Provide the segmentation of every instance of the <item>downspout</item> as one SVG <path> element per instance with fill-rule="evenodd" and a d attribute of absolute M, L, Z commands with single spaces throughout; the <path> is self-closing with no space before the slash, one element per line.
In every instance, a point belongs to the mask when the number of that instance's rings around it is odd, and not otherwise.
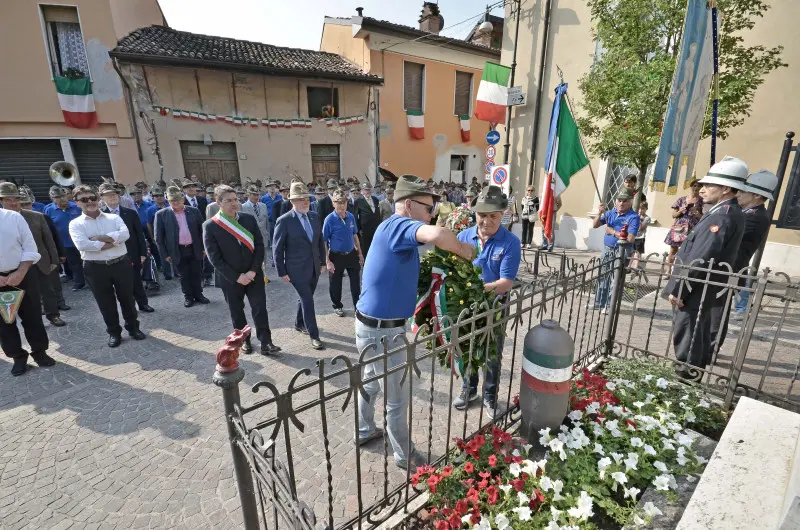
<path fill-rule="evenodd" d="M 536 157 L 536 149 L 538 137 L 539 125 L 544 86 L 544 73 L 546 64 L 550 25 L 552 0 L 547 0 L 545 11 L 544 20 L 543 37 L 539 68 L 537 92 L 531 144 L 531 161 L 527 181 L 527 185 L 533 185 Z"/>
<path fill-rule="evenodd" d="M 115 57 L 112 61 L 113 68 L 117 73 L 123 84 L 125 89 L 125 95 L 129 121 L 130 121 L 137 147 L 139 161 L 143 162 L 143 154 L 140 142 L 140 138 L 138 128 L 133 110 L 133 103 L 130 86 L 118 67 L 117 60 Z"/>

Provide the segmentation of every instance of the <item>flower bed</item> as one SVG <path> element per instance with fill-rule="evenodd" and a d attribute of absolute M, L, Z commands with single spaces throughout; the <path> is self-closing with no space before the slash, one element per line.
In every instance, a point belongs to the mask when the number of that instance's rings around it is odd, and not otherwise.
<path fill-rule="evenodd" d="M 693 441 L 685 429 L 718 430 L 726 421 L 726 415 L 698 390 L 676 381 L 668 369 L 643 361 L 615 360 L 605 363 L 602 376 L 585 371 L 573 381 L 570 412 L 558 432 L 540 431 L 539 443 L 547 451 L 536 456 L 531 445 L 494 426 L 466 441 L 457 439 L 452 464 L 440 468 L 422 467 L 411 477 L 412 485 L 430 492 L 424 516 L 428 526 L 440 530 L 464 528 L 509 530 L 532 529 L 560 530 L 619 528 L 625 524 L 646 525 L 662 512 L 651 502 L 637 507 L 637 501 L 644 489 L 651 487 L 667 496 L 674 494 L 678 474 L 694 481 L 702 472 L 706 461 L 692 450 Z"/>

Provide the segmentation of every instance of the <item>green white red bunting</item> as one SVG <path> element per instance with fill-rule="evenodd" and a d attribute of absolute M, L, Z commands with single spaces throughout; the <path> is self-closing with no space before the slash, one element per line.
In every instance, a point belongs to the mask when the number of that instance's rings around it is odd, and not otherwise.
<path fill-rule="evenodd" d="M 459 120 L 461 135 L 462 142 L 466 143 L 470 141 L 470 117 L 467 115 L 460 115 Z"/>
<path fill-rule="evenodd" d="M 184 119 L 207 122 L 218 121 L 237 126 L 266 127 L 273 129 L 281 128 L 285 129 L 312 128 L 315 120 L 299 118 L 256 118 L 236 116 L 211 114 L 159 106 L 151 107 L 162 116 L 171 116 L 176 119 Z M 359 115 L 336 118 L 317 118 L 316 122 L 325 123 L 328 127 L 339 126 L 350 126 L 366 122 L 366 116 Z"/>
<path fill-rule="evenodd" d="M 98 116 L 96 112 L 92 91 L 91 80 L 87 78 L 75 79 L 64 77 L 55 77 L 55 83 L 60 105 L 66 126 L 83 129 L 94 128 L 98 126 Z"/>
<path fill-rule="evenodd" d="M 424 115 L 422 111 L 408 110 L 407 113 L 408 124 L 410 136 L 413 139 L 424 139 Z"/>

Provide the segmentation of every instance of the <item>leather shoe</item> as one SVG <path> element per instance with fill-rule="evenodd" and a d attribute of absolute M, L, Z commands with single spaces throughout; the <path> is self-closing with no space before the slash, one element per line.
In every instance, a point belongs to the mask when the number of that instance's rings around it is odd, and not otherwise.
<path fill-rule="evenodd" d="M 85 286 L 85 284 L 79 284 L 81 285 L 77 285 L 73 286 L 71 290 L 73 291 L 73 292 L 82 290 Z"/>
<path fill-rule="evenodd" d="M 110 334 L 109 337 L 108 342 L 108 346 L 112 348 L 114 348 L 118 347 L 121 343 L 122 339 L 120 334 Z"/>
<path fill-rule="evenodd" d="M 202 295 L 198 295 L 200 296 L 196 296 L 195 299 L 196 301 L 202 304 L 209 304 L 210 302 L 210 300 L 204 296 Z"/>
<path fill-rule="evenodd" d="M 308 335 L 308 333 L 307 329 L 302 327 L 296 326 L 294 328 L 297 332 Z"/>
<path fill-rule="evenodd" d="M 30 355 L 39 367 L 50 367 L 55 365 L 56 361 L 52 358 L 45 352 L 35 352 Z"/>
<path fill-rule="evenodd" d="M 316 350 L 321 350 L 326 349 L 324 345 L 320 340 L 316 339 L 311 339 L 311 347 Z"/>
<path fill-rule="evenodd" d="M 71 309 L 71 307 L 64 301 L 60 302 L 59 302 L 58 306 L 59 310 L 63 311 L 67 311 Z"/>
<path fill-rule="evenodd" d="M 261 343 L 261 354 L 269 356 L 270 355 L 275 355 L 282 350 L 281 348 L 275 345 L 271 342 Z"/>
<path fill-rule="evenodd" d="M 27 370 L 27 353 L 22 357 L 18 357 L 14 358 L 14 363 L 11 371 L 11 375 L 16 377 L 24 374 Z"/>
<path fill-rule="evenodd" d="M 139 308 L 140 312 L 151 313 L 155 311 L 154 308 L 153 308 L 147 304 L 145 304 L 141 306 Z"/>
<path fill-rule="evenodd" d="M 135 329 L 137 330 L 130 331 L 128 332 L 129 336 L 135 340 L 143 340 L 147 337 L 146 336 L 140 329 Z"/>
<path fill-rule="evenodd" d="M 62 327 L 66 325 L 66 322 L 61 319 L 59 315 L 54 315 L 50 316 L 47 316 L 47 320 L 54 326 L 58 327 Z"/>
<path fill-rule="evenodd" d="M 241 353 L 247 355 L 252 354 L 253 350 L 252 344 L 250 339 L 248 338 L 243 344 L 240 350 Z"/>
<path fill-rule="evenodd" d="M 193 299 L 189 298 L 185 298 L 184 303 L 184 307 L 188 308 L 193 306 L 195 302 Z"/>

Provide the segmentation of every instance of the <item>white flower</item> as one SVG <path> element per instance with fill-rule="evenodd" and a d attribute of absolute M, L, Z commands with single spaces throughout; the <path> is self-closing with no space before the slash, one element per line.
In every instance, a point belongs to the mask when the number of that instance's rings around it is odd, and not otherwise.
<path fill-rule="evenodd" d="M 566 434 L 569 432 L 569 427 L 565 425 L 561 424 L 559 428 L 560 432 Z"/>
<path fill-rule="evenodd" d="M 675 447 L 671 440 L 664 438 L 662 438 L 662 442 L 664 446 L 664 450 L 665 449 L 675 450 Z"/>
<path fill-rule="evenodd" d="M 530 450 L 532 449 L 532 445 L 530 444 L 523 444 L 522 447 L 525 452 L 526 455 L 529 454 Z"/>
<path fill-rule="evenodd" d="M 505 514 L 500 513 L 500 514 L 495 515 L 494 521 L 497 526 L 498 530 L 512 530 L 509 524 L 509 520 Z"/>
<path fill-rule="evenodd" d="M 530 497 L 529 497 L 523 492 L 517 492 L 520 507 L 521 506 L 527 506 L 530 501 Z"/>
<path fill-rule="evenodd" d="M 577 504 L 577 507 L 568 509 L 568 514 L 573 517 L 579 520 L 586 520 L 593 515 L 593 503 L 592 499 L 587 492 L 581 491 Z"/>
<path fill-rule="evenodd" d="M 556 479 L 552 484 L 554 492 L 554 496 L 552 500 L 555 501 L 562 500 L 565 498 L 561 494 L 564 484 L 560 479 Z"/>
<path fill-rule="evenodd" d="M 536 475 L 537 466 L 536 462 L 531 461 L 526 459 L 521 462 L 521 471 L 530 475 Z"/>
<path fill-rule="evenodd" d="M 648 404 L 652 402 L 654 400 L 655 396 L 655 395 L 651 393 L 647 393 L 649 394 L 646 394 L 645 403 Z"/>
<path fill-rule="evenodd" d="M 706 400 L 704 399 L 700 399 L 698 405 L 699 407 L 704 408 L 708 408 L 710 407 L 710 403 Z"/>
<path fill-rule="evenodd" d="M 551 480 L 548 476 L 544 475 L 540 478 L 540 480 L 539 485 L 542 490 L 542 491 L 546 492 L 550 490 L 553 486 L 553 484 Z"/>
<path fill-rule="evenodd" d="M 469 524 L 471 520 L 472 515 L 473 514 L 469 513 L 461 517 L 462 524 L 463 523 Z"/>
<path fill-rule="evenodd" d="M 509 484 L 504 484 L 506 485 L 499 485 L 498 487 L 503 491 L 506 496 L 510 493 L 511 489 L 513 489 L 513 486 Z"/>
<path fill-rule="evenodd" d="M 648 501 L 644 504 L 643 508 L 646 515 L 653 517 L 657 515 L 661 515 L 664 513 L 660 509 L 656 507 L 653 503 Z"/>
<path fill-rule="evenodd" d="M 688 474 L 685 478 L 685 480 L 689 483 L 693 483 L 697 481 L 697 478 L 693 476 L 689 475 Z"/>
<path fill-rule="evenodd" d="M 676 460 L 679 465 L 681 466 L 685 466 L 689 461 L 689 460 L 685 455 L 685 449 L 684 447 L 680 447 L 677 452 Z"/>
<path fill-rule="evenodd" d="M 527 521 L 531 519 L 531 515 L 532 513 L 530 508 L 526 506 L 520 507 L 512 509 L 517 515 L 520 521 Z"/>
<path fill-rule="evenodd" d="M 683 400 L 687 400 L 689 398 L 688 394 L 683 394 L 680 399 Z"/>
<path fill-rule="evenodd" d="M 550 449 L 555 453 L 558 453 L 561 460 L 563 461 L 567 458 L 566 454 L 564 450 L 564 445 L 562 441 L 557 439 L 552 439 L 554 440 L 550 440 L 549 445 Z"/>
<path fill-rule="evenodd" d="M 652 483 L 656 488 L 658 490 L 663 490 L 665 491 L 669 489 L 669 475 L 663 474 L 655 478 Z"/>
<path fill-rule="evenodd" d="M 542 446 L 546 446 L 552 438 L 550 434 L 550 428 L 544 428 L 539 431 L 540 436 L 539 441 Z"/>
<path fill-rule="evenodd" d="M 557 521 L 562 511 L 557 509 L 551 505 L 550 507 L 552 520 Z"/>
<path fill-rule="evenodd" d="M 570 435 L 567 441 L 567 446 L 572 449 L 579 449 L 590 444 L 590 440 L 580 426 L 576 426 L 570 431 Z"/>
<path fill-rule="evenodd" d="M 478 524 L 473 527 L 473 530 L 491 530 L 491 525 L 488 514 L 487 516 L 485 516 L 481 515 L 481 518 Z"/>
<path fill-rule="evenodd" d="M 514 449 L 512 452 L 512 456 L 518 457 L 521 456 L 521 455 L 518 449 Z"/>
<path fill-rule="evenodd" d="M 669 483 L 669 487 L 676 490 L 678 487 L 677 483 L 673 475 L 669 473 L 668 477 Z"/>
<path fill-rule="evenodd" d="M 639 409 L 641 409 L 645 404 L 646 403 L 639 401 L 635 401 L 637 402 L 633 402 L 633 406 L 634 406 Z"/>
<path fill-rule="evenodd" d="M 650 374 L 646 374 L 642 379 L 643 382 L 648 382 L 652 380 L 654 376 Z"/>
<path fill-rule="evenodd" d="M 612 462 L 610 458 L 605 457 L 598 460 L 598 468 L 600 479 L 604 479 L 605 471 L 607 467 L 611 465 Z"/>
<path fill-rule="evenodd" d="M 637 488 L 633 487 L 634 488 L 626 489 L 628 488 L 623 488 L 624 492 L 624 498 L 630 498 L 635 501 L 637 495 L 638 495 L 641 490 Z"/>
<path fill-rule="evenodd" d="M 676 433 L 675 436 L 676 441 L 681 445 L 686 446 L 684 447 L 690 448 L 693 442 L 693 439 L 687 435 L 682 433 Z"/>
<path fill-rule="evenodd" d="M 621 462 L 624 456 L 625 455 L 619 454 L 621 453 L 612 452 L 611 455 L 614 460 L 617 464 Z"/>
<path fill-rule="evenodd" d="M 653 464 L 653 468 L 654 467 L 658 470 L 663 473 L 667 473 L 668 472 L 668 468 L 667 467 L 663 462 L 659 461 L 655 461 Z"/>
<path fill-rule="evenodd" d="M 696 416 L 691 410 L 686 413 L 684 417 L 686 421 L 690 423 L 694 423 L 696 420 Z"/>
<path fill-rule="evenodd" d="M 579 410 L 574 410 L 568 414 L 568 416 L 573 422 L 577 422 L 581 420 L 583 417 L 583 412 Z"/>
<path fill-rule="evenodd" d="M 544 473 L 547 461 L 547 460 L 543 458 L 542 460 L 535 462 L 536 466 L 543 471 Z"/>
<path fill-rule="evenodd" d="M 636 437 L 631 437 L 630 442 L 631 446 L 636 447 L 643 447 L 644 443 L 640 438 Z"/>
<path fill-rule="evenodd" d="M 605 431 L 603 427 L 600 423 L 593 423 L 593 433 L 595 437 L 602 437 L 605 433 Z"/>
<path fill-rule="evenodd" d="M 633 389 L 635 388 L 635 384 L 632 382 L 628 380 L 623 380 L 623 384 L 627 387 L 631 389 Z"/>
<path fill-rule="evenodd" d="M 659 378 L 656 382 L 656 386 L 661 389 L 665 389 L 668 387 L 668 383 L 666 379 L 664 378 Z"/>
<path fill-rule="evenodd" d="M 698 463 L 699 464 L 703 464 L 708 462 L 709 461 L 705 458 L 699 455 L 695 455 L 695 458 Z"/>
<path fill-rule="evenodd" d="M 593 453 L 596 453 L 602 456 L 606 455 L 605 454 L 603 447 L 600 443 L 595 442 L 594 446 Z"/>
<path fill-rule="evenodd" d="M 561 530 L 561 529 L 560 525 L 555 521 L 557 520 L 551 520 L 548 525 L 543 529 L 546 530 Z"/>
<path fill-rule="evenodd" d="M 591 402 L 585 409 L 588 414 L 594 414 L 598 412 L 600 408 L 600 403 L 598 402 Z"/>
<path fill-rule="evenodd" d="M 616 384 L 612 382 L 607 382 L 606 385 L 605 385 L 608 390 L 613 391 L 616 389 Z"/>
<path fill-rule="evenodd" d="M 667 426 L 668 428 L 674 431 L 679 431 L 683 428 L 682 427 L 680 424 L 673 422 L 671 422 L 667 424 Z"/>
<path fill-rule="evenodd" d="M 509 471 L 515 478 L 519 477 L 519 476 L 521 472 L 521 466 L 517 463 L 511 463 L 509 466 Z"/>
<path fill-rule="evenodd" d="M 669 430 L 664 426 L 661 426 L 660 429 L 661 434 L 666 435 L 664 436 L 669 436 L 670 434 Z"/>
<path fill-rule="evenodd" d="M 638 458 L 639 458 L 638 454 L 634 453 L 628 453 L 628 458 L 626 458 L 624 462 L 626 466 L 626 471 L 637 470 Z"/>
<path fill-rule="evenodd" d="M 644 446 L 644 450 L 645 454 L 651 455 L 655 456 L 657 453 L 654 448 L 650 445 L 649 444 L 645 444 Z"/>
<path fill-rule="evenodd" d="M 624 485 L 627 481 L 627 476 L 622 472 L 614 472 L 610 474 L 612 478 L 615 482 L 612 487 L 613 491 L 617 491 L 617 485 L 620 484 Z"/>
<path fill-rule="evenodd" d="M 611 420 L 605 422 L 605 428 L 615 437 L 622 437 L 622 433 L 619 430 L 618 420 Z"/>
<path fill-rule="evenodd" d="M 645 522 L 638 514 L 634 514 L 633 521 L 636 526 L 642 526 L 646 523 Z"/>

